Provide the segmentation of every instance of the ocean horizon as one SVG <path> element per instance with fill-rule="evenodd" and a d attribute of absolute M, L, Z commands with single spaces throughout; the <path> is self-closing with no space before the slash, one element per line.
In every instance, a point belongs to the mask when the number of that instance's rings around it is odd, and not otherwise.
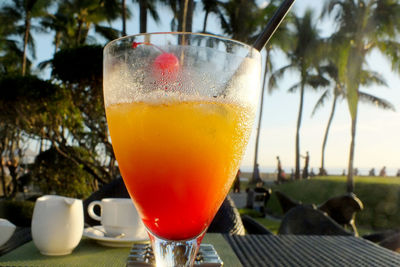
<path fill-rule="evenodd" d="M 331 168 L 329 167 L 326 168 L 328 175 L 342 175 L 344 170 L 347 175 L 347 167 L 342 168 L 334 167 Z M 260 166 L 260 172 L 263 173 L 276 173 L 278 168 L 274 167 L 270 167 Z M 358 170 L 358 175 L 364 176 L 368 175 L 371 168 L 362 167 L 358 168 L 356 167 Z M 386 175 L 389 176 L 396 176 L 397 173 L 399 169 L 386 167 Z M 253 171 L 253 167 L 251 166 L 241 166 L 240 168 L 241 172 L 251 173 Z M 295 167 L 287 167 L 282 169 L 287 173 L 285 174 L 290 174 L 292 170 L 292 168 L 294 172 Z M 319 171 L 319 167 L 317 168 L 313 167 L 309 169 L 310 173 L 312 169 L 316 175 Z M 375 168 L 375 175 L 378 176 L 380 171 L 382 167 L 378 168 Z"/>

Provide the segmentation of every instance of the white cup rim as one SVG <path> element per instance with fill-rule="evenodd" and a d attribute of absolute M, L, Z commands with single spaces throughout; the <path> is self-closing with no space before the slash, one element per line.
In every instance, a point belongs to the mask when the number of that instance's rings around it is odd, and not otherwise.
<path fill-rule="evenodd" d="M 101 201 L 106 202 L 127 202 L 127 201 L 131 202 L 133 201 L 129 198 L 104 198 L 102 199 L 101 200 Z"/>

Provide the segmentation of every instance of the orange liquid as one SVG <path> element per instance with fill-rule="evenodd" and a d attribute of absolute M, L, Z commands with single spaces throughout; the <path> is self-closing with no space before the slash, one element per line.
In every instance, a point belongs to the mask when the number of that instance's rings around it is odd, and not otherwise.
<path fill-rule="evenodd" d="M 144 223 L 152 233 L 169 240 L 183 240 L 195 237 L 204 231 L 209 225 L 227 194 L 233 181 L 246 145 L 251 129 L 252 117 L 247 109 L 237 105 L 219 102 L 194 101 L 153 104 L 141 102 L 112 105 L 106 108 L 107 117 L 114 150 L 124 182 L 142 217 Z"/>

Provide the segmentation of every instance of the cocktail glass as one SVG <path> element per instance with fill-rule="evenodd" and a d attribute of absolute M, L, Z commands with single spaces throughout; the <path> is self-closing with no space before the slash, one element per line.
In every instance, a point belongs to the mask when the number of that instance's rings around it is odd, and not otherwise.
<path fill-rule="evenodd" d="M 259 95 L 260 53 L 246 44 L 225 38 L 202 34 L 182 33 L 154 33 L 124 37 L 111 42 L 104 48 L 104 96 L 107 119 L 113 147 L 123 179 L 130 195 L 140 214 L 149 234 L 156 260 L 157 266 L 192 266 L 195 255 L 209 225 L 227 194 L 234 179 L 251 133 L 257 101 Z"/>

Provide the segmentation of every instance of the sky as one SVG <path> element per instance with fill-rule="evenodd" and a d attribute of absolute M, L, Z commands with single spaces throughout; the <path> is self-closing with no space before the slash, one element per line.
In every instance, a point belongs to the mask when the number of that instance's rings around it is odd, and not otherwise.
<path fill-rule="evenodd" d="M 358 168 L 362 174 L 366 174 L 369 169 L 374 167 L 377 172 L 385 165 L 389 175 L 393 175 L 400 167 L 400 74 L 393 73 L 389 62 L 374 51 L 368 58 L 369 67 L 383 75 L 388 85 L 387 87 L 377 87 L 361 88 L 361 90 L 390 101 L 396 107 L 396 112 L 378 109 L 377 107 L 362 103 L 359 106 L 356 137 L 355 161 L 354 166 Z M 276 164 L 276 156 L 280 156 L 283 167 L 288 174 L 294 166 L 295 160 L 295 135 L 299 101 L 299 93 L 289 94 L 286 90 L 297 81 L 296 73 L 289 73 L 279 84 L 279 89 L 271 94 L 266 93 L 264 100 L 264 105 L 259 148 L 259 163 L 262 171 L 274 171 Z M 320 166 L 321 156 L 321 147 L 331 105 L 330 101 L 311 118 L 312 110 L 321 93 L 306 91 L 300 139 L 300 153 L 304 155 L 308 150 L 310 154 L 310 165 L 316 172 Z M 347 169 L 350 144 L 350 126 L 351 122 L 347 104 L 344 99 L 338 104 L 337 109 L 331 128 L 325 154 L 325 165 L 329 173 L 341 173 L 343 169 Z M 36 58 L 35 64 L 51 58 L 54 50 L 52 43 L 52 36 L 47 34 L 35 34 L 37 60 Z M 159 5 L 161 22 L 157 24 L 150 19 L 148 26 L 148 32 L 170 31 L 170 20 L 173 14 L 167 9 Z M 240 168 L 250 170 L 254 160 L 255 132 L 254 130 Z M 301 15 L 310 6 L 319 10 L 322 6 L 323 1 L 307 0 L 298 0 L 291 11 Z M 132 6 L 133 16 L 127 23 L 127 34 L 135 34 L 139 32 L 138 25 L 138 6 Z M 204 15 L 201 11 L 201 3 L 197 3 L 194 19 L 193 32 L 201 31 Z M 334 29 L 334 22 L 330 20 L 319 21 L 321 35 L 328 36 Z M 223 34 L 218 28 L 217 19 L 214 15 L 210 15 L 207 30 L 216 34 Z M 285 63 L 283 54 L 277 53 L 273 56 L 277 67 Z M 112 24 L 117 28 L 121 28 L 121 22 L 117 21 Z M 303 166 L 304 160 L 300 162 Z M 260 5 L 264 2 L 260 0 Z"/>

